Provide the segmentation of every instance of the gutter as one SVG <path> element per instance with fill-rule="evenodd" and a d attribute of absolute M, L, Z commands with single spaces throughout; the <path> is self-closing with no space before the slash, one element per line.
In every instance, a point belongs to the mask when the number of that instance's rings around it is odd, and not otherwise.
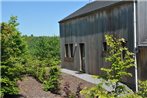
<path fill-rule="evenodd" d="M 137 54 L 136 52 L 137 46 L 137 36 L 136 38 L 137 34 L 136 30 L 137 31 L 136 19 L 137 21 L 136 16 L 136 0 L 134 0 L 133 4 L 134 6 L 133 10 L 134 8 L 134 56 L 135 62 L 134 60 L 135 70 L 135 91 L 138 92 L 138 78 L 137 65 L 137 56 L 136 58 Z"/>

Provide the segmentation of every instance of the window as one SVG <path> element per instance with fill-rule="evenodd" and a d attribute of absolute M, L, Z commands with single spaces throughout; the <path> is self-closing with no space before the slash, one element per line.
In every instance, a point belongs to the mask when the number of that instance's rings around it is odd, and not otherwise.
<path fill-rule="evenodd" d="M 70 57 L 73 57 L 73 44 L 69 44 L 70 50 Z"/>
<path fill-rule="evenodd" d="M 69 57 L 68 52 L 68 44 L 65 44 L 65 57 Z"/>
<path fill-rule="evenodd" d="M 103 51 L 107 51 L 107 43 L 105 42 L 103 42 Z"/>

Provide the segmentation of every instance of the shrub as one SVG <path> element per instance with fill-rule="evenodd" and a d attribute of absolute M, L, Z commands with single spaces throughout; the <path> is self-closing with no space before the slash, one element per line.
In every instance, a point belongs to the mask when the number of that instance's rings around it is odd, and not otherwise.
<path fill-rule="evenodd" d="M 36 75 L 37 79 L 41 82 L 43 82 L 45 79 L 46 72 L 45 67 L 38 67 L 37 70 L 37 74 Z"/>
<path fill-rule="evenodd" d="M 6 94 L 17 94 L 18 92 L 19 91 L 16 83 L 18 79 L 20 79 L 23 74 L 25 73 L 24 66 L 26 59 L 25 61 L 26 48 L 26 44 L 21 36 L 20 32 L 17 29 L 18 23 L 15 21 L 17 21 L 17 17 L 12 16 L 9 21 L 8 23 L 2 22 L 4 23 L 1 23 L 1 56 L 1 67 L 0 65 L 1 71 L 1 80 L 0 78 L 1 86 L 1 91 L 0 93 L 2 96 Z"/>
<path fill-rule="evenodd" d="M 30 55 L 28 53 L 27 58 L 27 62 L 26 60 L 27 63 L 25 65 L 25 69 L 26 75 L 28 75 L 32 76 L 36 78 L 37 76 L 37 70 L 40 63 L 40 61 L 36 59 L 35 59 Z"/>
<path fill-rule="evenodd" d="M 127 89 L 124 85 L 122 85 L 118 84 L 121 82 L 123 77 L 133 76 L 132 75 L 132 74 L 126 71 L 133 66 L 134 66 L 134 59 L 131 57 L 133 57 L 133 53 L 129 52 L 129 50 L 122 44 L 125 44 L 125 40 L 123 38 L 119 38 L 112 36 L 114 35 L 107 34 L 105 35 L 106 41 L 106 42 L 108 46 L 107 56 L 105 58 L 107 62 L 111 62 L 109 63 L 111 64 L 109 68 L 101 68 L 101 71 L 105 72 L 101 75 L 97 77 L 99 78 L 103 78 L 101 79 L 105 81 L 103 81 L 95 87 L 90 88 L 88 89 L 82 90 L 81 94 L 82 93 L 90 97 L 108 98 L 117 98 L 121 96 L 119 95 L 130 93 L 131 91 Z M 110 91 L 105 90 L 103 87 L 103 85 L 108 85 L 106 86 L 111 87 L 114 88 Z M 124 53 L 126 54 L 123 54 Z"/>
<path fill-rule="evenodd" d="M 99 84 L 94 87 L 90 88 L 86 88 L 81 91 L 82 94 L 87 96 L 85 97 L 87 98 L 115 98 L 114 95 L 105 90 L 102 86 L 102 83 Z"/>
<path fill-rule="evenodd" d="M 145 98 L 140 96 L 137 94 L 133 93 L 131 94 L 127 94 L 123 96 L 118 97 L 120 98 Z"/>
<path fill-rule="evenodd" d="M 139 90 L 138 95 L 143 96 L 141 97 L 146 98 L 147 96 L 147 80 L 145 81 L 139 81 Z"/>
<path fill-rule="evenodd" d="M 54 93 L 58 93 L 59 89 L 59 86 L 60 82 L 59 84 L 60 73 L 60 69 L 58 65 L 51 65 L 53 66 L 49 67 L 49 75 L 48 79 L 47 79 L 43 82 L 44 90 L 47 91 L 49 90 L 50 91 Z"/>
<path fill-rule="evenodd" d="M 26 40 L 28 44 L 28 50 L 29 48 L 28 54 L 29 54 L 26 66 L 26 73 L 33 76 L 34 77 L 40 82 L 43 83 L 44 90 L 48 91 L 49 90 L 56 93 L 58 91 L 59 87 L 59 83 L 60 71 L 58 65 L 60 63 L 59 59 L 60 59 L 59 42 L 59 37 L 56 36 L 52 37 L 43 36 L 37 37 L 33 36 L 27 37 L 29 36 L 23 36 Z"/>
<path fill-rule="evenodd" d="M 51 59 L 55 59 L 59 60 L 60 58 L 60 46 L 59 48 L 60 44 L 59 41 L 59 37 L 55 36 L 51 37 L 47 36 L 42 36 L 38 37 L 34 36 L 23 36 L 26 40 L 28 45 L 29 53 L 32 57 L 38 60 L 42 61 L 46 60 L 45 62 L 49 64 L 53 62 L 50 62 L 53 60 Z"/>

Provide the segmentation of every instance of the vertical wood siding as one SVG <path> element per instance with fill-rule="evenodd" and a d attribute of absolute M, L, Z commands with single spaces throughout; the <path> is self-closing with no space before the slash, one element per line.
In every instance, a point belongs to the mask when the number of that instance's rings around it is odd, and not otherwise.
<path fill-rule="evenodd" d="M 134 44 L 133 41 L 134 41 L 133 36 L 134 36 L 133 29 L 133 3 L 125 3 L 121 4 L 105 8 L 94 12 L 88 15 L 69 20 L 64 22 L 60 23 L 60 27 L 61 45 L 61 63 L 62 67 L 70 69 L 79 71 L 80 70 L 80 66 L 79 47 L 79 43 L 85 43 L 85 48 L 86 54 L 85 52 L 86 58 L 85 56 L 86 62 L 85 60 L 86 68 L 86 73 L 93 74 L 100 74 L 100 68 L 108 65 L 109 64 L 105 62 L 104 58 L 103 45 L 104 40 L 105 42 L 104 35 L 106 33 L 110 33 L 115 34 L 126 39 L 127 41 L 127 45 L 130 50 L 133 51 L 134 47 L 133 49 Z M 74 57 L 72 62 L 66 61 L 65 60 L 65 55 L 64 46 L 65 44 L 69 44 L 72 43 L 74 44 L 74 51 L 75 49 L 75 44 L 77 44 L 78 45 L 76 49 Z M 132 83 L 135 81 L 131 78 L 128 82 Z"/>
<path fill-rule="evenodd" d="M 138 44 L 142 43 L 146 38 L 147 40 L 147 1 L 138 1 L 137 6 L 137 22 L 138 26 L 137 24 L 138 28 L 137 27 L 138 31 L 138 33 L 137 31 L 138 35 Z"/>
<path fill-rule="evenodd" d="M 147 1 L 138 1 L 137 6 L 137 22 L 138 26 L 137 24 L 138 29 L 137 27 L 138 33 L 137 31 L 138 36 L 137 34 L 138 38 L 138 45 L 139 45 L 144 42 L 147 38 Z M 146 76 L 147 68 L 147 47 L 141 46 L 143 47 L 139 47 L 138 59 L 137 63 L 138 61 L 138 66 L 139 70 L 138 71 L 139 75 L 139 79 L 143 80 L 147 80 L 147 74 Z"/>
<path fill-rule="evenodd" d="M 147 74 L 146 76 L 147 70 L 147 47 L 140 47 L 139 50 L 138 63 L 139 66 L 138 67 L 139 79 L 142 80 L 147 80 Z"/>

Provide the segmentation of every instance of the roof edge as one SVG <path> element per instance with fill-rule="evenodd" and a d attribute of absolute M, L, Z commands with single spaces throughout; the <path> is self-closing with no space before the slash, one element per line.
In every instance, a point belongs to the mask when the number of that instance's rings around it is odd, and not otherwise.
<path fill-rule="evenodd" d="M 130 3 L 134 1 L 118 1 L 114 3 L 106 6 L 104 6 L 98 9 L 79 15 L 72 17 L 68 19 L 64 19 L 67 18 L 65 17 L 65 18 L 63 18 L 62 20 L 58 21 L 58 23 L 62 23 L 69 20 L 74 19 L 78 17 L 81 17 L 92 13 L 99 10 L 101 10 L 108 7 L 107 7 L 114 6 L 114 5 L 121 4 L 121 3 L 127 3 L 128 2 Z M 87 4 L 74 12 L 72 14 L 89 4 Z M 71 14 L 66 17 L 70 16 Z M 92 3 L 94 3 L 92 2 Z M 94 1 L 95 2 L 95 1 Z M 97 1 L 96 2 L 97 2 Z M 90 4 L 90 3 L 89 3 Z"/>

